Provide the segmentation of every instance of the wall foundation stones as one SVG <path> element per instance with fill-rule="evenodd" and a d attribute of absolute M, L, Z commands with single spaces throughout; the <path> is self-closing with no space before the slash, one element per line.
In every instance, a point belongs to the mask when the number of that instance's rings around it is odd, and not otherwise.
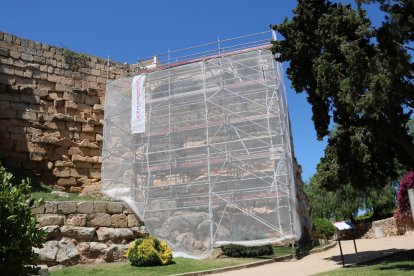
<path fill-rule="evenodd" d="M 109 262 L 125 260 L 125 253 L 129 246 L 135 239 L 147 236 L 148 234 L 138 217 L 131 213 L 129 207 L 125 204 L 120 202 L 90 201 L 81 202 L 67 201 L 54 202 L 50 201 L 41 206 L 31 209 L 39 212 L 36 216 L 38 224 L 46 233 L 44 248 L 35 250 L 40 254 L 40 259 L 42 264 L 53 265 L 63 264 L 64 265 L 72 265 L 78 263 L 92 263 Z M 112 213 L 110 214 L 106 211 L 108 206 Z"/>

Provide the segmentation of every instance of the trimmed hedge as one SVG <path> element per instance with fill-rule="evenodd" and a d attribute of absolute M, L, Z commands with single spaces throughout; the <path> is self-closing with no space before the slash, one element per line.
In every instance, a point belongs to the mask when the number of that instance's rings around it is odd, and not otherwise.
<path fill-rule="evenodd" d="M 166 265 L 172 263 L 172 251 L 165 242 L 159 241 L 156 237 L 148 236 L 150 237 L 143 238 L 136 240 L 132 246 L 128 250 L 126 255 L 132 266 L 151 266 Z"/>
<path fill-rule="evenodd" d="M 272 245 L 257 246 L 249 247 L 244 246 L 240 245 L 231 244 L 222 246 L 222 250 L 224 254 L 225 255 L 231 257 L 254 257 L 266 255 L 271 255 L 274 253 Z"/>
<path fill-rule="evenodd" d="M 333 224 L 327 219 L 323 218 L 318 218 L 320 219 L 315 219 L 313 223 L 313 232 L 312 234 L 313 238 L 330 239 L 335 233 L 335 228 Z"/>

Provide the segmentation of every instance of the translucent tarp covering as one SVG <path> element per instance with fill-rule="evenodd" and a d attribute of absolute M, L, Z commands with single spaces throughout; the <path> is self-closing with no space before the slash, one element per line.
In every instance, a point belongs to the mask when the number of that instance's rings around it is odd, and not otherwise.
<path fill-rule="evenodd" d="M 226 244 L 258 245 L 300 238 L 301 231 L 296 210 L 296 204 L 289 123 L 282 74 L 270 50 L 264 48 L 225 55 L 146 73 L 146 129 L 144 133 L 131 135 L 131 78 L 118 79 L 107 84 L 105 107 L 104 139 L 102 173 L 102 192 L 115 199 L 126 201 L 144 222 L 149 232 L 166 241 L 177 256 L 204 258 L 211 254 L 214 247 Z"/>

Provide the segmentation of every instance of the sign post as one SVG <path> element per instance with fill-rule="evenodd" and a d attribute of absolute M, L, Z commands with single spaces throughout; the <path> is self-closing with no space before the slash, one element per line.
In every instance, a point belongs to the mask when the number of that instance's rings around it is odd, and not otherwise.
<path fill-rule="evenodd" d="M 358 254 L 357 249 L 355 238 L 355 226 L 351 222 L 343 221 L 342 222 L 338 222 L 334 223 L 334 225 L 337 231 L 337 235 L 340 249 L 341 256 L 343 267 L 345 267 L 345 263 L 344 259 L 343 252 L 341 244 L 341 231 L 348 230 L 352 230 L 353 236 L 353 241 L 355 250 L 356 260 L 356 264 L 360 263 L 359 262 Z"/>

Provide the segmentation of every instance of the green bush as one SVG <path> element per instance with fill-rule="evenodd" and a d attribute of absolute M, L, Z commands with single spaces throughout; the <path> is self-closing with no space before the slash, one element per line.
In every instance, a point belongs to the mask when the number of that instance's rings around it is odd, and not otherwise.
<path fill-rule="evenodd" d="M 161 241 L 154 237 L 150 236 L 149 237 L 143 238 L 136 240 L 132 246 L 128 250 L 126 255 L 132 266 L 148 266 L 167 265 L 172 263 L 172 251 L 165 242 Z"/>
<path fill-rule="evenodd" d="M 335 228 L 333 224 L 327 219 L 323 218 L 318 218 L 320 219 L 315 219 L 313 223 L 313 232 L 312 234 L 313 238 L 328 239 L 330 239 L 335 233 Z"/>
<path fill-rule="evenodd" d="M 244 246 L 240 245 L 231 244 L 222 246 L 222 250 L 224 254 L 225 255 L 231 257 L 254 257 L 266 255 L 270 255 L 274 254 L 272 245 L 257 246 L 249 247 Z"/>
<path fill-rule="evenodd" d="M 30 197 L 30 193 L 31 189 L 29 180 L 24 180 L 18 185 L 13 185 L 13 175 L 6 171 L 0 164 L 0 265 L 0 275 L 26 275 L 30 273 L 37 273 L 37 270 L 31 266 L 36 264 L 37 255 L 33 252 L 32 247 L 42 247 L 42 243 L 44 236 L 44 232 L 36 227 L 36 221 L 31 212 L 31 207 L 41 203 L 40 201 L 36 201 Z"/>

